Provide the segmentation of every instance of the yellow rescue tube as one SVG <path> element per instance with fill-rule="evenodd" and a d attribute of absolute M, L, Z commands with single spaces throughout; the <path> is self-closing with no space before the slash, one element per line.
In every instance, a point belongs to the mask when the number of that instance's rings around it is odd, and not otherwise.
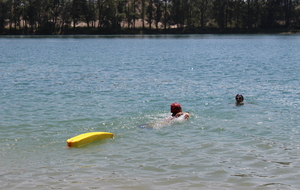
<path fill-rule="evenodd" d="M 90 133 L 85 133 L 71 138 L 67 140 L 67 143 L 68 147 L 79 147 L 88 143 L 90 143 L 92 142 L 114 137 L 114 135 L 113 133 L 105 132 L 88 132 Z"/>

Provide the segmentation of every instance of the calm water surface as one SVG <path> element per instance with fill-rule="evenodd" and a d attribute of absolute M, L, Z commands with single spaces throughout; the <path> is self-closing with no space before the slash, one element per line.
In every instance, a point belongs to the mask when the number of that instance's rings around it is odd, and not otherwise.
<path fill-rule="evenodd" d="M 198 35 L 172 36 L 118 36 L 100 37 L 96 36 L 64 37 L 0 37 L 0 108 L 0 189 L 42 189 L 216 189 L 300 189 L 300 170 L 300 53 L 299 49 L 300 35 Z M 74 136 L 91 131 L 103 131 L 115 133 L 115 138 L 88 144 L 79 148 L 66 148 L 66 140 Z M 188 121 L 169 124 L 163 122 L 166 117 L 170 116 L 169 107 L 172 102 L 178 102 L 192 115 Z M 242 93 L 245 98 L 245 106 L 235 106 L 234 98 L 237 93 Z M 146 122 L 151 127 L 144 129 L 138 127 Z"/>

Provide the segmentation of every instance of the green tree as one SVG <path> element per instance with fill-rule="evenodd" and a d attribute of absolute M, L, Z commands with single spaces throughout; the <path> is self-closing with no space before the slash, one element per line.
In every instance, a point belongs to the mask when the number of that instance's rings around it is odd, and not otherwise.
<path fill-rule="evenodd" d="M 156 29 L 160 28 L 159 27 L 159 25 L 158 27 L 160 20 L 161 22 L 163 11 L 163 5 L 161 0 L 155 0 L 153 1 L 154 3 L 155 9 L 154 14 L 154 18 Z"/>
<path fill-rule="evenodd" d="M 170 20 L 169 5 L 168 0 L 163 0 L 163 23 L 165 31 L 167 29 L 167 25 L 171 26 L 170 25 Z"/>
<path fill-rule="evenodd" d="M 209 21 L 210 16 L 209 14 L 211 11 L 212 4 L 211 1 L 207 0 L 201 0 L 200 3 L 200 25 L 203 29 L 205 27 L 205 23 Z"/>
<path fill-rule="evenodd" d="M 80 18 L 81 12 L 81 3 L 80 1 L 82 0 L 73 0 L 72 7 L 71 15 L 72 15 L 73 24 L 73 28 L 75 28 Z"/>
<path fill-rule="evenodd" d="M 184 13 L 185 13 L 183 9 L 183 1 L 185 0 L 171 0 L 171 15 L 173 23 L 177 25 L 178 28 L 180 28 L 184 26 L 184 21 L 185 17 Z"/>
<path fill-rule="evenodd" d="M 95 16 L 95 8 L 94 4 L 92 0 L 82 0 L 81 3 L 81 7 L 82 13 L 88 28 L 89 28 L 92 21 L 92 26 L 94 26 L 94 23 L 93 23 Z"/>
<path fill-rule="evenodd" d="M 121 16 L 118 12 L 118 1 L 109 1 L 104 4 L 104 6 L 103 19 L 102 19 L 104 27 L 110 32 L 120 29 L 120 24 L 122 20 L 122 14 Z"/>
<path fill-rule="evenodd" d="M 261 27 L 264 28 L 269 28 L 275 26 L 276 22 L 275 22 L 277 19 L 280 20 L 279 15 L 279 11 L 281 10 L 280 3 L 281 3 L 280 0 L 270 0 L 266 1 L 262 0 L 262 12 Z"/>
<path fill-rule="evenodd" d="M 215 0 L 213 4 L 213 11 L 214 13 L 213 17 L 216 23 L 218 24 L 219 28 L 224 28 L 225 26 L 225 1 L 221 0 Z"/>
<path fill-rule="evenodd" d="M 8 5 L 7 1 L 1 0 L 0 3 L 0 32 L 2 32 L 4 30 L 6 22 L 5 21 L 8 17 L 9 8 Z"/>
<path fill-rule="evenodd" d="M 294 26 L 296 27 L 300 27 L 300 4 L 296 4 L 295 6 L 294 19 Z"/>
<path fill-rule="evenodd" d="M 293 5 L 292 0 L 283 0 L 284 4 L 283 7 L 284 5 L 284 10 L 285 22 L 285 26 L 288 27 L 290 26 L 291 16 L 293 14 L 292 9 L 294 9 Z"/>
<path fill-rule="evenodd" d="M 59 30 L 59 34 L 64 34 L 69 27 L 71 27 L 72 17 L 72 4 L 73 6 L 72 0 L 60 0 L 60 7 L 59 5 L 57 12 L 58 10 L 58 16 L 59 22 L 58 20 Z"/>
<path fill-rule="evenodd" d="M 148 5 L 146 13 L 147 17 L 146 21 L 147 21 L 149 25 L 149 29 L 153 28 L 152 27 L 153 17 L 154 6 L 153 5 L 153 0 L 150 0 L 149 5 Z"/>
<path fill-rule="evenodd" d="M 30 0 L 25 8 L 25 17 L 24 19 L 28 21 L 30 26 L 30 32 L 32 33 L 36 29 L 38 18 L 38 5 L 37 7 L 38 3 L 37 0 L 31 0 L 31 2 Z"/>
<path fill-rule="evenodd" d="M 147 0 L 141 0 L 141 7 L 140 16 L 142 20 L 142 29 L 145 29 L 145 11 L 146 13 L 145 9 L 146 5 L 145 1 Z"/>

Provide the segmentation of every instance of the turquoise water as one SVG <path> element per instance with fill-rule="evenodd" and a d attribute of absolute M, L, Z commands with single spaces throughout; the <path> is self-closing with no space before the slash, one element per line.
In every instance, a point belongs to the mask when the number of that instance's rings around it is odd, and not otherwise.
<path fill-rule="evenodd" d="M 191 35 L 181 36 L 117 36 L 101 37 L 97 36 L 39 37 L 0 37 L 0 103 L 1 107 L 0 112 L 0 189 L 9 189 L 166 189 L 300 189 L 300 165 L 300 55 L 299 51 L 300 35 Z M 91 131 L 103 131 L 115 133 L 115 138 L 92 143 L 78 148 L 67 148 L 66 140 L 74 136 Z M 169 107 L 172 102 L 179 102 L 183 107 L 183 111 L 190 111 L 191 117 L 188 121 L 169 124 L 164 122 L 165 117 L 170 116 Z M 238 92 L 245 96 L 245 105 L 236 107 L 233 99 Z M 138 126 L 149 123 L 149 128 L 143 129 Z"/>

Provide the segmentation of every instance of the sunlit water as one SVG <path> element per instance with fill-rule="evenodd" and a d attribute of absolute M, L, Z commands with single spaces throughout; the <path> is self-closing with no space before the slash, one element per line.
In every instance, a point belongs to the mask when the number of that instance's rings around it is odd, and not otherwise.
<path fill-rule="evenodd" d="M 0 189 L 7 189 L 156 189 L 300 189 L 300 182 L 300 62 L 300 35 L 188 35 L 184 36 L 111 36 L 107 37 L 85 36 L 24 38 L 4 37 L 0 38 L 0 107 Z M 91 143 L 79 148 L 67 148 L 66 140 L 74 136 L 91 131 L 102 131 L 115 133 L 115 138 Z M 166 123 L 164 119 L 170 116 L 169 107 L 172 102 L 179 102 L 183 107 L 183 111 L 190 111 L 191 118 L 185 122 Z M 234 98 L 237 93 L 242 93 L 245 98 L 245 105 L 236 107 Z M 148 123 L 146 128 L 138 127 Z"/>

